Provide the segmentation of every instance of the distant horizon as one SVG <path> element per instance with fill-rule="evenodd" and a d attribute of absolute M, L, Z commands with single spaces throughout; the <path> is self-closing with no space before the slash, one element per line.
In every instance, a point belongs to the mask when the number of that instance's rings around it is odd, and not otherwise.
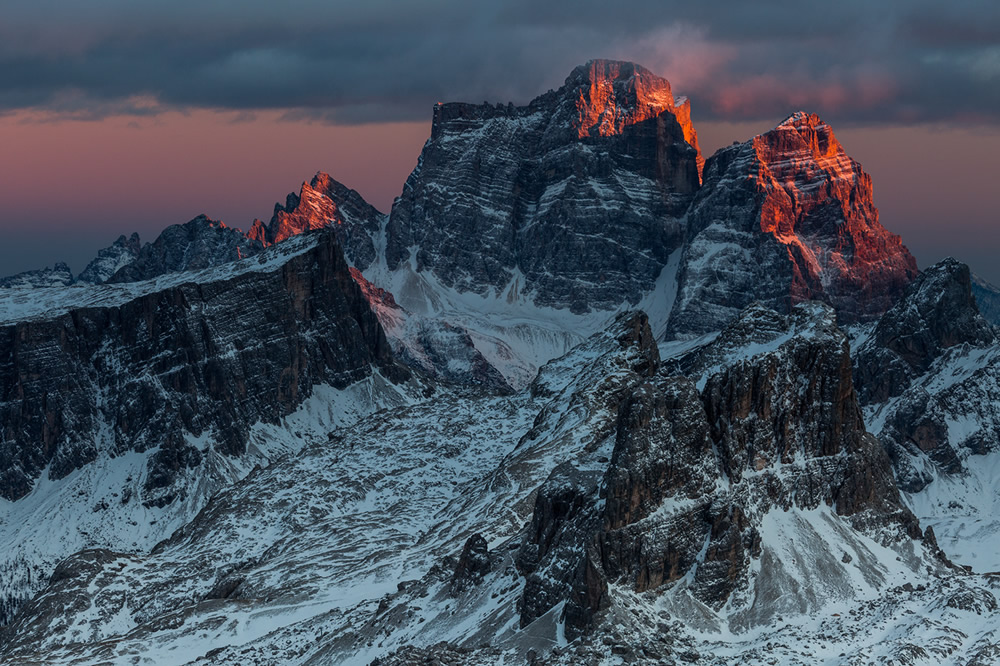
<path fill-rule="evenodd" d="M 257 0 L 136 4 L 127 0 L 46 1 L 5 6 L 0 31 L 0 173 L 0 229 L 8 239 L 0 251 L 0 272 L 6 275 L 65 261 L 75 270 L 123 233 L 138 232 L 145 243 L 169 225 L 183 223 L 202 213 L 241 229 L 271 216 L 274 204 L 318 171 L 326 171 L 387 213 L 429 136 L 432 107 L 438 101 L 522 103 L 561 85 L 574 67 L 599 58 L 630 60 L 669 80 L 674 94 L 688 97 L 705 158 L 721 147 L 770 129 L 797 109 L 817 114 L 832 125 L 845 150 L 871 174 L 883 226 L 900 236 L 923 268 L 949 255 L 969 264 L 978 275 L 1000 285 L 1000 227 L 994 194 L 1000 151 L 1000 3 L 974 0 L 958 5 L 890 0 L 875 5 L 857 0 L 785 11 L 783 7 L 723 0 L 711 5 L 630 0 L 611 9 L 593 0 L 473 3 L 452 0 L 352 3 L 336 0 L 297 0 L 293 8 Z"/>
<path fill-rule="evenodd" d="M 0 225 L 8 239 L 0 249 L 0 278 L 65 262 L 76 276 L 97 253 L 121 236 L 139 233 L 142 244 L 153 241 L 167 226 L 186 223 L 201 214 L 246 231 L 255 219 L 269 220 L 274 206 L 322 170 L 356 191 L 383 213 L 389 213 L 430 132 L 430 122 L 342 126 L 295 122 L 275 118 L 233 123 L 211 111 L 166 118 L 141 128 L 102 121 L 97 140 L 130 138 L 136 132 L 148 132 L 150 144 L 176 142 L 176 134 L 168 131 L 180 124 L 191 147 L 216 128 L 213 152 L 188 170 L 190 178 L 172 187 L 159 187 L 159 174 L 114 166 L 88 174 L 76 197 L 96 193 L 97 204 L 90 211 L 51 196 L 48 164 L 39 159 L 7 181 L 7 188 L 28 193 L 0 209 Z M 1000 284 L 1000 263 L 993 257 L 1000 248 L 1000 231 L 985 206 L 979 209 L 975 195 L 984 193 L 988 173 L 980 182 L 969 176 L 967 158 L 960 148 L 967 147 L 973 158 L 988 159 L 989 154 L 1000 154 L 1000 133 L 990 128 L 948 128 L 940 126 L 840 128 L 831 121 L 835 133 L 849 154 L 872 176 L 875 200 L 883 226 L 900 237 L 923 269 L 950 255 L 968 265 L 975 274 L 992 284 Z M 780 123 L 698 121 L 697 107 L 693 108 L 693 120 L 706 159 L 721 147 L 750 139 Z M 939 167 L 939 187 L 928 192 L 922 188 L 928 147 Z M 144 145 L 125 140 L 116 150 L 129 159 L 137 160 Z M 16 122 L 21 135 L 46 132 L 49 124 Z M 89 153 L 83 151 L 62 156 L 83 171 Z M 957 219 L 947 219 L 943 228 L 935 224 L 956 201 Z M 247 145 L 255 136 L 264 138 L 249 155 Z M 13 119 L 0 117 L 0 137 Z M 299 150 L 279 151 L 282 143 L 294 144 Z M 942 193 L 948 190 L 959 193 L 952 200 Z"/>

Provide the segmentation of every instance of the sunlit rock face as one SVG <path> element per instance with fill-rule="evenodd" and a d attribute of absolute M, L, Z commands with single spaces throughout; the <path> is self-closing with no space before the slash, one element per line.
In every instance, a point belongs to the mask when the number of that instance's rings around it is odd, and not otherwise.
<path fill-rule="evenodd" d="M 256 219 L 246 236 L 267 246 L 308 230 L 333 227 L 350 263 L 363 271 L 377 258 L 373 240 L 380 231 L 385 216 L 364 200 L 360 194 L 337 181 L 327 174 L 319 171 L 309 183 L 302 184 L 299 194 L 289 193 L 285 205 L 277 204 L 268 226 Z"/>
<path fill-rule="evenodd" d="M 657 117 L 665 111 L 670 111 L 682 129 L 685 141 L 696 149 L 699 176 L 704 163 L 690 115 L 690 101 L 685 97 L 675 97 L 667 80 L 634 63 L 602 60 L 595 60 L 574 69 L 566 83 L 577 95 L 564 98 L 564 103 L 572 103 L 578 115 L 572 126 L 579 138 L 620 135 L 629 127 Z"/>
<path fill-rule="evenodd" d="M 878 212 L 873 203 L 871 177 L 844 152 L 829 126 L 816 115 L 797 112 L 769 132 L 719 151 L 705 164 L 704 185 L 692 205 L 688 218 L 691 237 L 682 269 L 681 287 L 671 320 L 671 332 L 676 335 L 695 335 L 720 328 L 754 299 L 786 313 L 794 303 L 815 299 L 834 305 L 841 323 L 874 320 L 890 307 L 917 273 L 915 260 L 896 235 L 890 233 L 878 223 Z"/>
<path fill-rule="evenodd" d="M 593 61 L 574 70 L 560 89 L 543 94 L 526 106 L 452 103 L 435 106 L 432 133 L 391 214 L 387 230 L 386 260 L 390 271 L 410 263 L 417 269 L 430 271 L 446 286 L 482 294 L 516 288 L 533 296 L 536 303 L 585 312 L 592 309 L 615 309 L 623 303 L 636 303 L 642 293 L 651 289 L 669 255 L 683 243 L 682 217 L 699 185 L 699 153 L 686 101 L 678 108 L 667 81 L 632 63 Z"/>

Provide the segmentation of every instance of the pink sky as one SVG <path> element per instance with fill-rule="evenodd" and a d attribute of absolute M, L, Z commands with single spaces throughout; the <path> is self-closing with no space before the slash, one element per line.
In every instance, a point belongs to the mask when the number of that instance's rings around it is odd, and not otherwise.
<path fill-rule="evenodd" d="M 0 252 L 0 274 L 5 275 L 66 260 L 78 272 L 88 259 L 122 233 L 139 232 L 145 242 L 153 239 L 161 228 L 205 214 L 245 229 L 256 216 L 268 220 L 274 204 L 320 169 L 358 191 L 376 207 L 387 212 L 413 166 L 429 131 L 429 121 L 349 126 L 283 121 L 277 112 L 258 113 L 250 119 L 233 112 L 196 111 L 186 114 L 171 112 L 152 118 L 113 117 L 99 121 L 39 122 L 27 112 L 0 117 L 0 225 L 9 239 Z M 903 238 L 923 267 L 950 254 L 970 264 L 975 272 L 1000 283 L 1000 264 L 994 256 L 1000 245 L 1000 232 L 994 200 L 996 155 L 1000 154 L 1000 131 L 915 126 L 834 129 L 845 148 L 872 175 L 882 223 Z M 707 157 L 718 148 L 769 129 L 774 123 L 699 122 L 694 108 L 694 122 Z"/>

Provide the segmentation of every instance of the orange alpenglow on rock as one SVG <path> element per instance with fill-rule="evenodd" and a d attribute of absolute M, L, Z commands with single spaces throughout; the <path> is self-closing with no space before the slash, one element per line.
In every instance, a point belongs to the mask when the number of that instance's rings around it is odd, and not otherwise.
<path fill-rule="evenodd" d="M 272 218 L 268 224 L 256 219 L 246 235 L 251 239 L 260 241 L 265 247 L 302 233 L 331 226 L 337 229 L 336 235 L 352 265 L 365 270 L 375 258 L 375 250 L 372 239 L 380 228 L 384 215 L 364 200 L 358 192 L 345 186 L 325 173 L 319 172 L 307 183 L 303 182 L 298 194 L 292 193 L 288 194 L 284 205 L 276 204 Z"/>
<path fill-rule="evenodd" d="M 647 121 L 669 111 L 682 128 L 685 140 L 698 151 L 698 168 L 700 177 L 704 162 L 691 119 L 690 101 L 685 97 L 674 97 L 669 81 L 634 63 L 608 60 L 593 60 L 573 70 L 566 85 L 576 85 L 578 90 L 577 105 L 578 115 L 573 124 L 579 138 L 620 135 L 627 126 Z"/>
<path fill-rule="evenodd" d="M 777 127 L 746 142 L 722 149 L 708 160 L 704 172 L 704 184 L 692 204 L 688 217 L 691 240 L 682 269 L 681 289 L 671 318 L 671 332 L 682 337 L 717 329 L 755 299 L 784 313 L 798 301 L 821 300 L 834 306 L 842 323 L 873 320 L 887 310 L 918 273 L 915 260 L 898 237 L 881 226 L 873 200 L 871 179 L 858 162 L 850 158 L 835 137 L 831 127 L 815 115 L 800 111 L 788 117 Z"/>

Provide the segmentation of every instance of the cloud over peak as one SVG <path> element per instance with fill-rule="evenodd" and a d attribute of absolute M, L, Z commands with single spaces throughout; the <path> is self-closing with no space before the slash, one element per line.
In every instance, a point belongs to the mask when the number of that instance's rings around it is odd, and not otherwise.
<path fill-rule="evenodd" d="M 540 3 L 517 0 L 489 5 L 452 0 L 344 2 L 302 1 L 279 5 L 259 0 L 201 2 L 137 3 L 121 0 L 42 0 L 7 9 L 0 30 L 0 112 L 27 109 L 76 118 L 152 114 L 168 109 L 283 110 L 289 119 L 342 123 L 427 119 L 433 102 L 447 100 L 523 102 L 559 84 L 573 66 L 598 56 L 633 60 L 670 79 L 677 91 L 691 97 L 698 119 L 744 120 L 781 117 L 791 108 L 808 107 L 843 123 L 1000 122 L 1000 5 L 986 0 L 955 5 L 897 0 L 873 4 L 856 0 L 818 5 L 784 2 L 667 3 L 645 0 L 614 4 L 585 0 Z"/>

